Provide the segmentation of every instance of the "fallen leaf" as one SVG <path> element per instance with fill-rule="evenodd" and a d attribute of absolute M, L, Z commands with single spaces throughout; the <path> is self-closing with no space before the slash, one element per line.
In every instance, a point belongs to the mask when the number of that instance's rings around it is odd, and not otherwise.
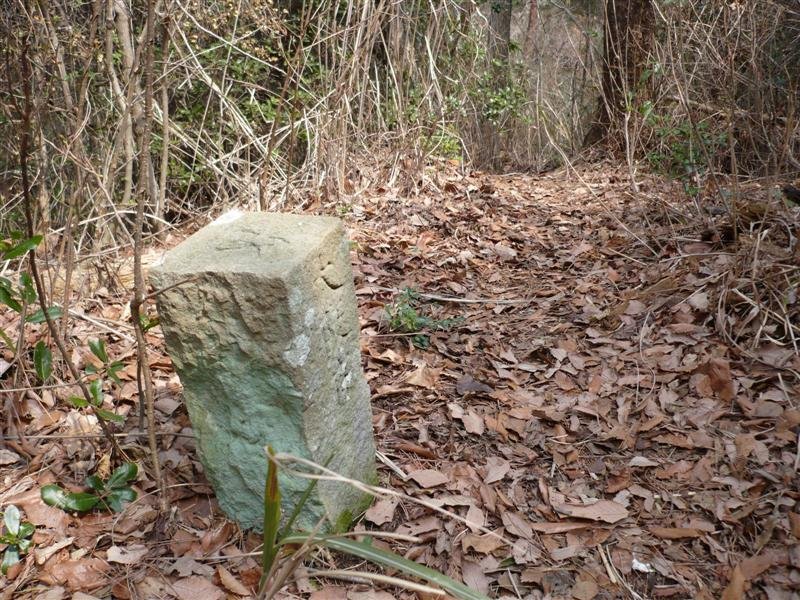
<path fill-rule="evenodd" d="M 628 517 L 628 511 L 621 505 L 613 501 L 605 500 L 600 500 L 590 504 L 584 504 L 580 505 L 564 503 L 550 503 L 555 511 L 571 517 L 587 519 L 594 521 L 601 521 L 614 524 Z"/>
<path fill-rule="evenodd" d="M 396 508 L 399 502 L 399 498 L 392 496 L 386 498 L 382 498 L 378 501 L 366 511 L 365 516 L 366 519 L 376 525 L 382 525 L 389 522 L 393 519 Z"/>
<path fill-rule="evenodd" d="M 228 570 L 221 566 L 217 566 L 217 574 L 223 586 L 229 591 L 240 596 L 247 596 L 251 595 L 251 591 L 235 578 Z"/>
<path fill-rule="evenodd" d="M 449 477 L 439 471 L 432 469 L 421 469 L 413 472 L 409 474 L 409 477 L 422 487 L 427 489 L 441 485 L 449 481 Z"/>
<path fill-rule="evenodd" d="M 225 598 L 225 593 L 205 577 L 199 576 L 191 576 L 178 580 L 172 584 L 172 589 L 179 600 L 221 600 Z"/>
<path fill-rule="evenodd" d="M 147 555 L 149 551 L 147 547 L 143 545 L 132 545 L 127 547 L 111 546 L 106 552 L 106 557 L 108 561 L 127 565 L 135 564 L 142 560 Z"/>
<path fill-rule="evenodd" d="M 743 600 L 745 592 L 745 578 L 740 568 L 738 566 L 733 569 L 728 585 L 722 593 L 721 600 Z"/>
<path fill-rule="evenodd" d="M 675 539 L 694 538 L 701 537 L 704 533 L 696 529 L 688 528 L 680 528 L 658 527 L 649 527 L 648 530 L 655 536 L 662 539 Z"/>

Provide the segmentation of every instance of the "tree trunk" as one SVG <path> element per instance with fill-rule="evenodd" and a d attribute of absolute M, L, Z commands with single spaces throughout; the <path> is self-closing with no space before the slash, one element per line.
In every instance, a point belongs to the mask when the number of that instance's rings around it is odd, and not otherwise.
<path fill-rule="evenodd" d="M 536 40 L 536 31 L 538 23 L 538 0 L 529 0 L 529 16 L 527 28 L 524 41 L 523 52 L 526 64 L 529 69 L 532 65 Z"/>
<path fill-rule="evenodd" d="M 493 60 L 508 61 L 510 50 L 512 8 L 512 0 L 491 0 L 489 4 L 490 11 L 488 16 L 489 28 L 489 46 L 490 56 Z"/>
<path fill-rule="evenodd" d="M 613 142 L 614 133 L 623 120 L 629 97 L 637 93 L 641 76 L 651 49 L 655 18 L 652 0 L 605 0 L 605 23 L 604 50 L 605 56 L 602 79 L 602 92 L 594 119 L 585 140 L 585 145 L 591 145 L 601 142 Z"/>

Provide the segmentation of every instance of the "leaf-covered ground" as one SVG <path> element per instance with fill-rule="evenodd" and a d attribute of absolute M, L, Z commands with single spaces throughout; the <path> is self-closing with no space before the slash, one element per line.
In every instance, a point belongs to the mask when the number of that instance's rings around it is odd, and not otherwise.
<path fill-rule="evenodd" d="M 432 174 L 414 195 L 372 186 L 345 203 L 312 205 L 311 211 L 343 215 L 351 231 L 366 375 L 370 383 L 383 484 L 460 515 L 469 525 L 410 502 L 379 499 L 359 526 L 411 534 L 419 539 L 392 548 L 491 595 L 518 598 L 797 598 L 800 594 L 800 355 L 798 209 L 779 209 L 772 189 L 751 186 L 735 222 L 721 209 L 700 211 L 674 184 L 646 178 L 635 196 L 625 174 L 605 166 L 542 177 Z M 86 474 L 113 469 L 93 422 L 64 402 L 74 390 L 62 385 L 4 393 L 7 441 L 0 451 L 0 507 L 15 503 L 37 527 L 34 550 L 1 581 L 1 598 L 235 598 L 251 594 L 258 580 L 257 537 L 242 533 L 221 515 L 202 476 L 176 378 L 157 329 L 149 332 L 162 450 L 173 513 L 158 522 L 154 482 L 144 473 L 136 483 L 141 498 L 117 515 L 72 516 L 40 503 L 39 488 L 45 483 L 80 484 Z M 69 339 L 80 367 L 92 362 L 88 341 L 105 335 L 112 358 L 123 361 L 122 386 L 107 389 L 107 402 L 128 417 L 123 431 L 135 430 L 137 395 L 132 333 L 127 321 L 126 265 L 121 263 L 98 279 L 86 268 L 77 279 L 85 293 L 73 308 L 85 317 L 72 320 Z M 310 579 L 300 570 L 286 597 L 351 598 L 414 597 L 410 592 Z M 131 435 L 119 438 L 124 450 L 146 468 L 145 442 Z M 347 567 L 353 563 L 335 555 L 319 554 L 316 567 Z M 427 330 L 415 332 L 390 331 L 402 318 Z M 45 333 L 39 325 L 26 332 L 31 348 Z M 0 314 L 2 329 L 16 331 L 12 314 Z M 9 391 L 12 368 L 0 381 Z"/>

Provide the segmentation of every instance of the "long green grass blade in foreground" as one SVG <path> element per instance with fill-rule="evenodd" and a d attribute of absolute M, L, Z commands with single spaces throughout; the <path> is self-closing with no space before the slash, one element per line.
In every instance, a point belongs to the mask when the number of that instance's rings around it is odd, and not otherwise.
<path fill-rule="evenodd" d="M 277 466 L 272 458 L 274 453 L 272 447 L 268 446 L 266 450 L 268 455 L 268 469 L 265 487 L 263 533 L 262 566 L 263 570 L 262 579 L 262 584 L 270 572 L 279 548 L 276 542 L 276 538 L 280 524 L 281 506 L 281 497 L 277 474 Z"/>
<path fill-rule="evenodd" d="M 367 543 L 345 538 L 320 536 L 313 536 L 313 544 L 322 546 L 358 557 L 378 565 L 398 570 L 408 575 L 422 579 L 441 588 L 453 596 L 462 600 L 488 600 L 488 597 L 432 569 L 392 553 L 375 547 Z M 309 535 L 297 534 L 281 539 L 279 544 L 304 544 Z"/>

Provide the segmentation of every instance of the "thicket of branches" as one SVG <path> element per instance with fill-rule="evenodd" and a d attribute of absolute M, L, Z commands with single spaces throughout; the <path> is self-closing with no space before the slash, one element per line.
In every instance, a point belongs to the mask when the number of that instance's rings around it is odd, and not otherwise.
<path fill-rule="evenodd" d="M 19 53 L 24 41 L 31 48 L 34 140 L 32 159 L 38 230 L 72 228 L 79 252 L 97 252 L 128 240 L 139 173 L 146 174 L 148 231 L 157 234 L 165 224 L 183 221 L 209 208 L 237 204 L 264 209 L 301 205 L 315 194 L 332 199 L 378 181 L 415 186 L 430 159 L 458 159 L 480 167 L 543 170 L 578 155 L 587 140 L 609 142 L 632 163 L 693 180 L 710 172 L 749 176 L 776 175 L 799 169 L 797 93 L 800 68 L 800 12 L 791 3 L 766 0 L 748 3 L 696 0 L 657 3 L 641 0 L 546 0 L 479 4 L 460 0 L 373 2 L 233 0 L 158 0 L 155 5 L 154 102 L 149 150 L 141 153 L 144 126 L 144 3 L 109 0 L 18 2 L 9 3 L 0 15 L 5 46 L 0 94 L 0 197 L 4 234 L 22 223 L 18 154 Z M 625 21 L 638 11 L 647 17 L 639 24 Z M 612 43 L 614 26 L 623 43 Z"/>

